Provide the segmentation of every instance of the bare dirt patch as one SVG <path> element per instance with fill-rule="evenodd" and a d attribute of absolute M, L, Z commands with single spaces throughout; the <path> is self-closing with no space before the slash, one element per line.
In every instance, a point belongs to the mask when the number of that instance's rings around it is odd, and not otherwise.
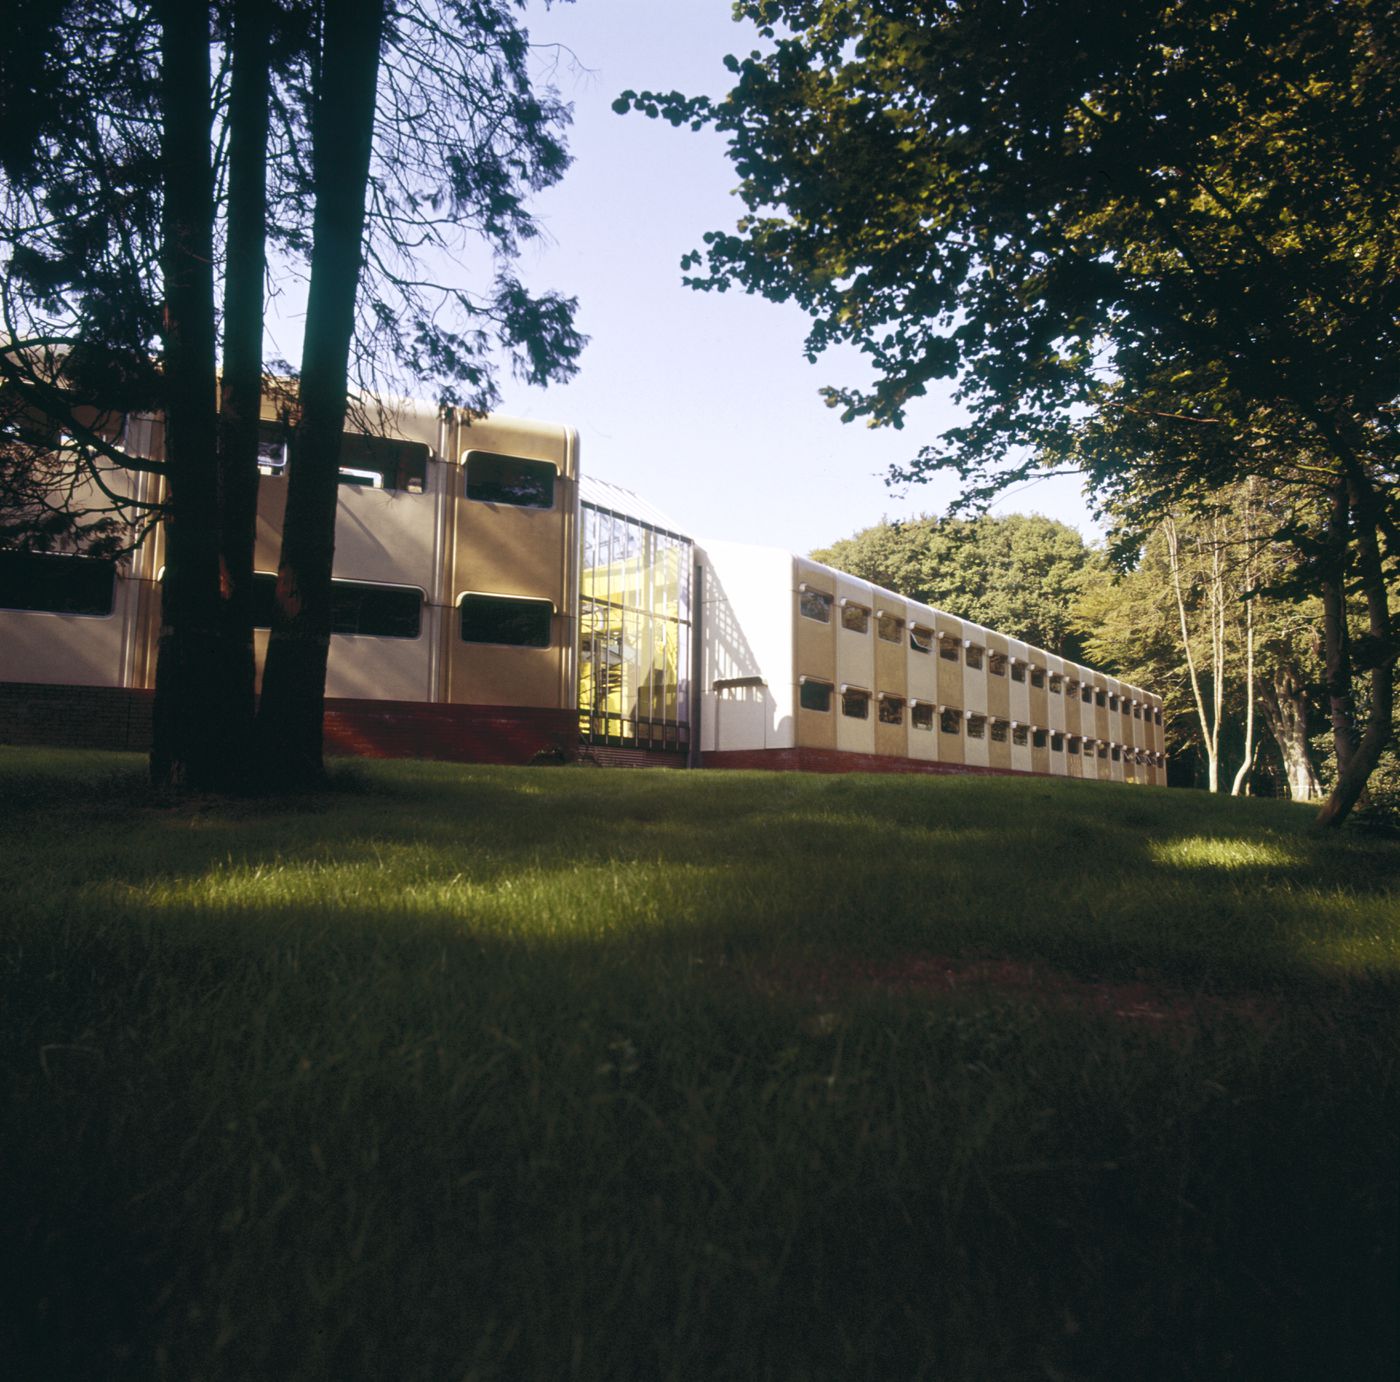
<path fill-rule="evenodd" d="M 750 977 L 761 990 L 808 997 L 814 1001 L 829 1001 L 870 991 L 933 999 L 960 994 L 979 994 L 1027 999 L 1046 1006 L 1085 1009 L 1129 1022 L 1167 1026 L 1196 1025 L 1204 1019 L 1235 1018 L 1264 1028 L 1278 1017 L 1278 1001 L 1258 993 L 1192 993 L 1147 974 L 1130 981 L 1077 977 L 1046 965 L 993 957 L 910 955 L 892 961 L 836 960 L 823 964 L 804 963 L 767 969 Z"/>

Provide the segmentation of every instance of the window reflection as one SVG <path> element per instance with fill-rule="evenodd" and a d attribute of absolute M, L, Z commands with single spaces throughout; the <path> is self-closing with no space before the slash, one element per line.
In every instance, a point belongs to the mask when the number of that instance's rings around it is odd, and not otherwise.
<path fill-rule="evenodd" d="M 675 751 L 685 750 L 689 742 L 689 688 L 693 551 L 687 540 L 632 518 L 585 502 L 581 508 L 583 567 L 580 576 L 579 726 L 586 742 Z"/>

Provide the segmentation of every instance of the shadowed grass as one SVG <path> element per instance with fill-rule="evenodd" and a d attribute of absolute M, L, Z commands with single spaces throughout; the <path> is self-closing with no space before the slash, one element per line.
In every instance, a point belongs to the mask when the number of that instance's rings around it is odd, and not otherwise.
<path fill-rule="evenodd" d="M 292 804 L 153 801 L 132 758 L 0 751 L 0 886 L 9 900 L 0 991 L 4 1180 L 0 1208 L 11 1375 L 203 1378 L 1141 1378 L 1386 1376 L 1394 1362 L 1400 847 L 1371 837 L 1312 838 L 1306 808 L 1092 784 L 983 780 L 482 769 L 429 764 L 347 764 L 338 792 Z M 1199 1003 L 1193 1017 L 1148 1023 L 1066 1001 L 1064 988 L 940 992 L 839 979 L 929 956 L 1009 959 L 1087 984 L 1143 980 Z"/>

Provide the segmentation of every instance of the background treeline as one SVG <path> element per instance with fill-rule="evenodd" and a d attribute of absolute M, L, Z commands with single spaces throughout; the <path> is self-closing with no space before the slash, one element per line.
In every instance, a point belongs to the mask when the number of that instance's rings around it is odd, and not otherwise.
<path fill-rule="evenodd" d="M 1058 654 L 1132 681 L 1163 696 L 1170 779 L 1175 784 L 1312 801 L 1326 794 L 1335 775 L 1326 710 L 1320 600 L 1283 591 L 1295 561 L 1287 547 L 1271 535 L 1279 503 L 1256 484 L 1227 489 L 1203 507 L 1170 516 L 1153 529 L 1139 548 L 1117 562 L 1066 524 L 1036 514 L 883 521 L 811 553 L 815 559 Z M 1392 812 L 1400 805 L 1400 764 L 1388 751 L 1368 789 L 1372 810 Z"/>

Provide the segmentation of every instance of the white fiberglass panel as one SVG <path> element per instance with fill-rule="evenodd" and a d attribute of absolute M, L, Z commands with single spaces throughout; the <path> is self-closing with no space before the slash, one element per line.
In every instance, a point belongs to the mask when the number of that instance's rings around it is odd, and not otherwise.
<path fill-rule="evenodd" d="M 793 557 L 783 549 L 710 541 L 695 548 L 703 573 L 702 659 L 702 748 L 708 751 L 792 747 L 795 743 L 794 720 L 795 673 L 793 651 L 792 610 Z"/>

